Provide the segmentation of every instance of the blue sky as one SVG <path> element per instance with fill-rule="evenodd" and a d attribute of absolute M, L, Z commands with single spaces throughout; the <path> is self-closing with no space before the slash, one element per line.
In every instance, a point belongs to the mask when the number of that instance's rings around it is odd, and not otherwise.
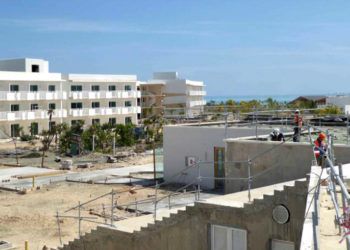
<path fill-rule="evenodd" d="M 148 80 L 154 71 L 178 71 L 181 76 L 194 80 L 203 80 L 207 86 L 208 95 L 260 95 L 337 93 L 350 92 L 350 1 L 296 0 L 291 1 L 213 0 L 138 0 L 130 1 L 106 0 L 102 1 L 76 0 L 32 0 L 0 0 L 0 58 L 30 57 L 48 59 L 52 72 L 132 74 L 137 74 L 140 80 Z"/>

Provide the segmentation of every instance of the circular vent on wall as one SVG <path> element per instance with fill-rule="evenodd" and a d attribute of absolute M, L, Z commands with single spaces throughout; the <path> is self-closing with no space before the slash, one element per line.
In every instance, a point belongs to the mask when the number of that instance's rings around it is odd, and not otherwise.
<path fill-rule="evenodd" d="M 278 205 L 273 209 L 272 214 L 273 218 L 276 223 L 280 224 L 284 224 L 288 222 L 290 217 L 290 214 L 288 208 L 283 205 Z"/>

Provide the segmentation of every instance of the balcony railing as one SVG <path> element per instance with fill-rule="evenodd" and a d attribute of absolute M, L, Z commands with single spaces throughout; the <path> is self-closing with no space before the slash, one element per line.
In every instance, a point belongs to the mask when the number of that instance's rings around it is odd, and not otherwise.
<path fill-rule="evenodd" d="M 24 111 L 4 112 L 0 112 L 0 121 L 9 121 L 24 120 L 45 119 L 49 119 L 49 115 L 47 110 L 31 110 L 29 111 Z M 67 110 L 63 109 L 57 109 L 53 111 L 52 118 L 56 118 L 67 117 Z"/>
<path fill-rule="evenodd" d="M 42 91 L 33 92 L 27 91 L 12 92 L 4 91 L 0 91 L 0 100 L 3 101 L 13 101 L 42 100 L 54 100 L 67 99 L 67 92 L 63 92 L 57 91 L 56 92 Z"/>
<path fill-rule="evenodd" d="M 76 92 L 71 92 L 69 93 L 69 97 L 73 99 L 99 99 L 118 98 L 137 98 L 141 97 L 141 95 L 140 91 L 78 91 Z"/>
<path fill-rule="evenodd" d="M 196 91 L 192 90 L 194 91 L 187 91 L 187 94 L 191 96 L 204 96 L 208 93 L 205 91 Z"/>
<path fill-rule="evenodd" d="M 110 115 L 123 115 L 140 113 L 141 112 L 140 107 L 117 107 L 113 108 L 91 108 L 75 109 L 71 109 L 68 114 L 74 117 L 91 116 Z"/>
<path fill-rule="evenodd" d="M 198 106 L 202 106 L 206 104 L 206 101 L 204 100 L 198 100 L 196 101 L 188 101 L 187 103 L 188 105 L 186 106 L 191 107 Z"/>

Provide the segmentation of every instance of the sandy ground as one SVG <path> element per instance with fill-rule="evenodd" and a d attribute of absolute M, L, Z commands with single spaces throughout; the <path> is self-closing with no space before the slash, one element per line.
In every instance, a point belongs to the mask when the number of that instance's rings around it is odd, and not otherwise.
<path fill-rule="evenodd" d="M 338 242 L 342 239 L 342 234 L 339 234 L 339 227 L 335 223 L 334 218 L 335 220 L 335 212 L 331 197 L 327 192 L 327 187 L 323 186 L 322 185 L 320 193 L 320 216 L 319 214 L 320 222 L 319 226 L 320 232 L 320 250 L 330 250 L 328 249 L 337 250 L 341 250 L 346 249 L 346 244 L 345 240 L 341 243 Z M 341 206 L 341 196 L 338 192 L 338 201 Z"/>
<path fill-rule="evenodd" d="M 55 216 L 57 209 L 61 215 L 67 209 L 78 204 L 79 201 L 84 202 L 109 192 L 113 189 L 118 192 L 130 190 L 131 186 L 121 185 L 99 185 L 65 182 L 61 182 L 21 195 L 14 192 L 0 190 L 0 240 L 8 241 L 18 247 L 15 249 L 23 249 L 25 240 L 29 241 L 30 249 L 41 249 L 45 245 L 51 247 L 56 247 L 60 245 L 57 222 Z M 121 167 L 146 164 L 153 161 L 153 155 L 138 154 L 137 156 L 125 158 L 116 163 L 106 163 L 106 156 L 99 153 L 92 154 L 79 157 L 67 158 L 73 160 L 73 164 L 80 162 L 93 162 L 94 167 L 90 169 L 76 169 L 73 171 L 88 171 L 98 169 Z M 84 207 L 81 212 L 81 216 L 97 217 L 89 213 L 91 209 L 99 214 L 103 214 L 103 205 L 104 203 L 106 215 L 111 215 L 111 194 Z M 63 243 L 78 237 L 78 220 L 69 218 L 62 218 L 60 221 L 62 239 Z M 118 195 L 118 204 L 123 204 L 154 196 L 154 189 L 147 188 L 136 192 L 125 192 Z M 14 152 L 15 148 L 12 142 L 0 143 L 0 163 L 16 163 L 16 159 L 14 155 L 5 155 L 8 153 Z M 39 141 L 34 145 L 24 142 L 17 142 L 18 149 L 24 151 L 24 155 L 33 152 L 38 152 L 41 145 Z M 23 158 L 19 157 L 19 163 L 24 166 L 40 166 L 41 158 Z M 48 152 L 45 162 L 45 166 L 54 169 L 58 169 L 60 165 L 54 161 L 55 153 Z M 97 226 L 97 224 L 89 222 L 83 221 L 81 225 L 81 230 L 84 234 Z M 124 218 L 136 215 L 122 210 L 115 209 L 114 212 L 119 218 Z M 79 210 L 74 210 L 64 215 L 70 215 L 77 216 Z M 99 217 L 98 222 L 105 222 L 104 218 Z M 0 168 L 9 168 L 0 164 Z M 161 196 L 163 192 L 161 191 L 157 194 Z M 107 222 L 110 223 L 109 216 Z"/>
<path fill-rule="evenodd" d="M 153 156 L 142 153 L 135 156 L 121 159 L 116 163 L 106 163 L 107 155 L 98 152 L 80 156 L 69 157 L 59 156 L 63 159 L 69 159 L 73 161 L 73 164 L 76 164 L 80 162 L 92 162 L 94 166 L 93 170 L 94 169 L 101 169 L 115 167 L 121 167 L 135 165 L 141 165 L 153 162 Z M 19 154 L 19 165 L 26 166 L 41 167 L 41 153 L 40 151 L 41 143 L 37 140 L 34 145 L 25 142 L 17 141 L 17 147 Z M 0 143 L 0 163 L 5 164 L 16 164 L 15 149 L 14 145 L 11 141 L 7 143 Z M 45 161 L 44 162 L 44 166 L 49 168 L 56 169 L 60 168 L 60 163 L 56 163 L 54 160 L 57 155 L 53 152 L 54 146 L 51 151 L 46 153 Z M 27 154 L 35 152 L 40 153 L 39 157 L 31 158 L 26 158 Z M 6 153 L 13 153 L 10 155 L 6 155 Z M 5 166 L 0 166 L 0 168 Z"/>
<path fill-rule="evenodd" d="M 113 186 L 72 183 L 66 183 L 64 182 L 30 192 L 24 195 L 17 194 L 13 192 L 4 191 L 0 191 L 0 240 L 6 240 L 16 245 L 18 249 L 23 249 L 24 241 L 29 240 L 30 249 L 41 249 L 45 245 L 51 247 L 55 247 L 59 245 L 58 228 L 55 216 L 57 209 L 61 215 L 67 209 L 78 204 L 79 201 L 84 202 L 109 192 L 113 189 L 118 192 L 130 190 L 130 186 L 120 185 Z M 78 223 L 77 219 L 63 218 L 60 224 L 63 243 L 78 237 Z M 153 189 L 148 188 L 134 192 L 127 192 L 118 194 L 118 204 L 132 202 L 136 199 L 142 199 L 151 197 L 155 194 Z M 104 204 L 106 213 L 110 215 L 111 195 L 90 204 L 85 206 L 82 210 L 80 215 L 90 217 L 95 215 L 89 214 L 89 210 L 92 209 L 100 214 L 103 213 L 102 204 Z M 83 233 L 87 232 L 96 227 L 97 224 L 83 221 L 81 227 Z M 126 212 L 122 210 L 115 209 L 114 212 L 118 217 L 132 217 L 136 214 Z M 78 209 L 64 214 L 78 216 Z M 158 195 L 165 194 L 165 191 L 159 191 Z M 98 221 L 104 222 L 104 218 L 99 218 Z M 109 218 L 106 222 L 110 223 Z"/>

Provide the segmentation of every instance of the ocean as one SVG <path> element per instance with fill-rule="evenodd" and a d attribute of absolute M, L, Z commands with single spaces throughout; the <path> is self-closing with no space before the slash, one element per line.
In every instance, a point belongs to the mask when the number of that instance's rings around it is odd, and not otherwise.
<path fill-rule="evenodd" d="M 275 100 L 279 102 L 289 102 L 293 100 L 299 96 L 297 95 L 233 95 L 231 96 L 205 96 L 205 100 L 208 102 L 210 101 L 221 102 L 225 102 L 230 99 L 231 99 L 237 102 L 244 101 L 256 100 L 263 101 L 269 98 L 270 97 Z"/>

